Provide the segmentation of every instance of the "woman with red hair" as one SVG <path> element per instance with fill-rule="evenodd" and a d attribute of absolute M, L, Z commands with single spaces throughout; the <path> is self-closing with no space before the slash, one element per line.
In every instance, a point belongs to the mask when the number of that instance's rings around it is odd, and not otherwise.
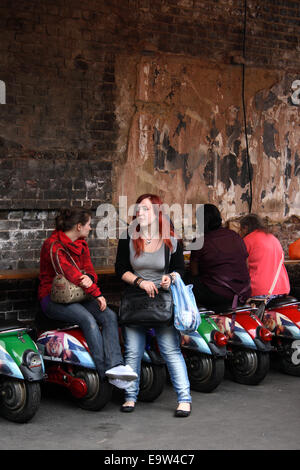
<path fill-rule="evenodd" d="M 117 275 L 126 283 L 134 286 L 145 291 L 149 297 L 155 297 L 158 293 L 160 288 L 169 289 L 172 279 L 171 273 L 165 274 L 166 263 L 165 258 L 165 246 L 169 247 L 169 273 L 177 271 L 180 275 L 184 275 L 184 261 L 182 244 L 175 236 L 172 223 L 162 212 L 162 201 L 158 196 L 151 194 L 143 194 L 137 199 L 134 218 L 128 229 L 127 237 L 119 240 L 115 267 Z M 175 414 L 176 417 L 186 417 L 190 415 L 191 409 L 191 402 L 190 387 L 185 362 L 180 349 L 180 335 L 173 325 L 155 326 L 155 331 L 160 351 L 167 365 L 173 385 L 177 394 L 178 404 Z M 138 378 L 125 390 L 125 402 L 121 408 L 122 412 L 130 412 L 134 411 L 139 389 L 139 385 L 141 362 L 145 347 L 147 327 L 140 325 L 125 325 L 123 329 L 125 348 L 125 361 L 138 374 Z"/>

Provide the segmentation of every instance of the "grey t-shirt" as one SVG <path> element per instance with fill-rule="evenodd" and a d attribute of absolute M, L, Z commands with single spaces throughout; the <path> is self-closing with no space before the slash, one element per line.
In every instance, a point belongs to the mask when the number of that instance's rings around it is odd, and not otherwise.
<path fill-rule="evenodd" d="M 132 240 L 131 239 L 129 244 L 130 254 L 130 262 L 135 275 L 143 278 L 146 280 L 152 281 L 158 288 L 165 270 L 165 259 L 164 242 L 161 246 L 157 251 L 153 252 L 142 252 L 139 257 L 135 257 L 135 252 Z M 169 256 L 176 251 L 177 247 L 177 240 L 171 236 L 172 248 Z"/>

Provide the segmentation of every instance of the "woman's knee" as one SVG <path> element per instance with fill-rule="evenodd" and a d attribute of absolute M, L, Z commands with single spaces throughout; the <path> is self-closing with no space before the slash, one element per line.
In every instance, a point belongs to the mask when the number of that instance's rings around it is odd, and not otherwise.
<path fill-rule="evenodd" d="M 118 325 L 118 320 L 117 315 L 114 311 L 107 307 L 99 316 L 100 321 L 103 326 L 108 325 L 114 325 L 117 329 Z"/>
<path fill-rule="evenodd" d="M 79 313 L 77 311 L 76 321 L 79 326 L 82 330 L 89 331 L 94 331 L 95 329 L 99 329 L 99 328 L 95 319 L 91 313 L 87 310 L 82 308 Z"/>
<path fill-rule="evenodd" d="M 131 328 L 126 328 L 124 329 L 123 330 L 123 334 L 125 347 L 125 351 L 126 357 L 137 358 L 141 358 L 143 354 L 145 347 L 145 339 L 144 335 L 136 331 L 135 329 Z"/>
<path fill-rule="evenodd" d="M 105 317 L 112 321 L 117 321 L 117 316 L 116 312 L 111 309 L 108 307 L 107 307 L 104 312 L 105 313 Z"/>
<path fill-rule="evenodd" d="M 159 347 L 161 352 L 167 355 L 176 355 L 181 354 L 180 341 L 180 335 L 177 330 L 168 328 L 167 330 L 159 332 L 157 335 L 157 339 Z"/>

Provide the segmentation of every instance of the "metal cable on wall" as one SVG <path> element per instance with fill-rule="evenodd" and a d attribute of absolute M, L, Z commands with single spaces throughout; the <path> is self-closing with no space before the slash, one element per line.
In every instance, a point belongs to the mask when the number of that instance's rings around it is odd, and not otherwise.
<path fill-rule="evenodd" d="M 252 182 L 251 165 L 250 161 L 249 150 L 247 130 L 247 118 L 246 114 L 245 95 L 245 72 L 246 66 L 245 62 L 246 56 L 246 40 L 247 18 L 247 0 L 244 0 L 244 15 L 243 38 L 243 53 L 242 74 L 242 99 L 243 109 L 244 123 L 244 127 L 246 146 L 246 152 L 247 164 L 249 180 L 249 185 L 250 193 L 248 202 L 249 212 L 251 214 L 253 196 L 252 191 Z"/>

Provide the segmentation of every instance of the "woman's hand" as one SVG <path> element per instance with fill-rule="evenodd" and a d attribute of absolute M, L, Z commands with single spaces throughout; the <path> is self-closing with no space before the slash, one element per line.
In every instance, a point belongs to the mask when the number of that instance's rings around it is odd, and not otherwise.
<path fill-rule="evenodd" d="M 162 280 L 160 284 L 162 288 L 167 289 L 169 288 L 171 284 L 171 280 L 170 275 L 166 275 L 166 274 L 162 276 Z"/>
<path fill-rule="evenodd" d="M 80 282 L 79 286 L 83 288 L 89 288 L 93 283 L 93 282 L 90 278 L 90 277 L 86 275 L 82 275 L 80 278 Z"/>
<path fill-rule="evenodd" d="M 147 292 L 148 296 L 154 298 L 157 293 L 158 295 L 158 290 L 154 283 L 151 281 L 149 281 L 143 280 L 139 285 L 140 288 L 145 290 Z"/>
<path fill-rule="evenodd" d="M 106 309 L 107 305 L 105 297 L 101 296 L 97 298 L 96 299 L 99 305 L 100 310 L 103 311 Z"/>

